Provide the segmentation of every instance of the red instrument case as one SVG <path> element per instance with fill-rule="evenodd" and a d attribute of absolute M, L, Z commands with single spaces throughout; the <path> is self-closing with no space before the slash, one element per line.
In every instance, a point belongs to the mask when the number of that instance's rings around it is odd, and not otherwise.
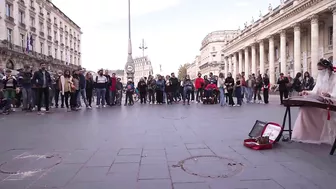
<path fill-rule="evenodd" d="M 244 146 L 245 146 L 252 149 L 257 150 L 272 149 L 273 147 L 273 145 L 278 137 L 282 132 L 283 130 L 283 128 L 280 124 L 270 122 L 265 125 L 263 130 L 261 133 L 261 137 L 269 137 L 269 143 L 265 144 L 261 144 L 257 143 L 257 139 L 255 138 L 245 139 L 244 142 Z"/>

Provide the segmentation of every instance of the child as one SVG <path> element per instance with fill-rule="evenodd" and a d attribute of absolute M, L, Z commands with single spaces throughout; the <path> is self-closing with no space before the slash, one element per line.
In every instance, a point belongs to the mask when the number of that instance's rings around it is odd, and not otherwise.
<path fill-rule="evenodd" d="M 127 101 L 129 101 L 128 105 L 132 105 L 134 104 L 133 99 L 133 94 L 135 89 L 132 80 L 128 80 L 126 87 L 126 93 L 125 106 L 127 106 Z"/>

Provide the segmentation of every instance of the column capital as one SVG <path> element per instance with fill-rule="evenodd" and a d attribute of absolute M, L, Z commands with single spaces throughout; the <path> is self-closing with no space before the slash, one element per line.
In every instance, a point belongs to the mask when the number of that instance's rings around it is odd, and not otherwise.
<path fill-rule="evenodd" d="M 311 24 L 318 24 L 319 16 L 315 14 L 308 17 L 308 18 L 311 22 Z"/>
<path fill-rule="evenodd" d="M 336 15 L 336 3 L 332 5 L 329 7 L 329 10 L 334 14 L 332 15 Z"/>
<path fill-rule="evenodd" d="M 281 37 L 285 37 L 286 35 L 286 30 L 284 29 L 280 30 L 277 32 L 279 33 Z"/>
<path fill-rule="evenodd" d="M 270 35 L 266 37 L 270 40 L 268 41 L 272 40 L 273 41 L 274 40 L 274 36 L 273 35 Z"/>
<path fill-rule="evenodd" d="M 261 39 L 256 42 L 259 44 L 263 44 L 264 43 L 264 39 Z"/>
<path fill-rule="evenodd" d="M 244 49 L 244 51 L 248 51 L 249 50 L 249 46 L 246 46 Z"/>
<path fill-rule="evenodd" d="M 297 23 L 292 24 L 291 27 L 294 28 L 294 31 L 300 31 L 301 27 L 301 24 L 297 22 Z"/>

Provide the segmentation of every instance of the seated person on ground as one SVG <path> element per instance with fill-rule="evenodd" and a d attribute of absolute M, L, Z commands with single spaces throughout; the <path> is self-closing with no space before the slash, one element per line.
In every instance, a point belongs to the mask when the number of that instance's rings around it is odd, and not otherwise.
<path fill-rule="evenodd" d="M 218 90 L 217 85 L 213 82 L 211 82 L 211 83 L 207 85 L 204 92 L 206 100 L 207 99 L 208 99 L 214 96 L 214 91 Z"/>

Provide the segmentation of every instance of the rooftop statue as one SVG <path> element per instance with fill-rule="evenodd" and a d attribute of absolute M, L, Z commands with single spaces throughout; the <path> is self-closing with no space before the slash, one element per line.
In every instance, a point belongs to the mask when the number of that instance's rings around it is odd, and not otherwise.
<path fill-rule="evenodd" d="M 271 3 L 270 2 L 268 9 L 270 12 L 273 10 Z"/>

